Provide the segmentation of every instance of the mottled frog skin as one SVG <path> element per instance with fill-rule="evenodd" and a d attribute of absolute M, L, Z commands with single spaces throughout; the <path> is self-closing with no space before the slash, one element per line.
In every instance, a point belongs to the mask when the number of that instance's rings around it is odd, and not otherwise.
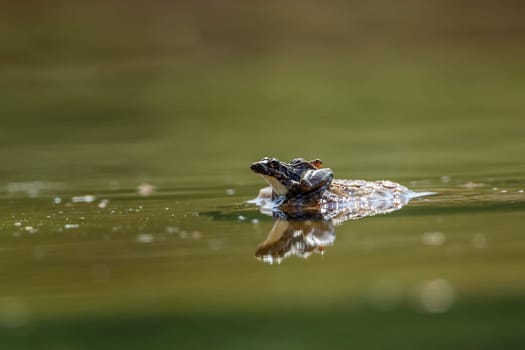
<path fill-rule="evenodd" d="M 346 180 L 334 179 L 332 169 L 322 167 L 323 163 L 319 159 L 308 161 L 302 158 L 293 159 L 290 163 L 283 162 L 275 158 L 265 157 L 251 165 L 251 170 L 263 177 L 270 187 L 262 189 L 258 197 L 253 201 L 268 211 L 279 211 L 287 214 L 302 213 L 321 213 L 323 220 L 333 220 L 334 224 L 338 224 L 344 221 L 398 210 L 414 198 L 432 194 L 431 192 L 416 193 L 399 184 L 384 180 L 371 182 L 362 180 Z"/>

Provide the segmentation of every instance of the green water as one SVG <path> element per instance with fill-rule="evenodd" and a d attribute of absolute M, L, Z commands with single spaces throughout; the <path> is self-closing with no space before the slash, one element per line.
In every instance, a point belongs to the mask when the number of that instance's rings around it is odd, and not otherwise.
<path fill-rule="evenodd" d="M 419 41 L 403 32 L 380 32 L 384 42 L 356 47 L 339 38 L 327 43 L 312 34 L 331 37 L 350 28 L 313 29 L 299 18 L 283 20 L 286 26 L 260 32 L 247 21 L 234 22 L 247 33 L 209 30 L 232 19 L 223 13 L 211 20 L 207 11 L 197 11 L 185 22 L 170 22 L 170 14 L 148 13 L 146 22 L 137 24 L 135 12 L 118 12 L 123 21 L 116 30 L 111 23 L 111 11 L 62 5 L 58 10 L 36 14 L 13 7 L 14 15 L 3 21 L 3 58 L 0 62 L 0 160 L 0 342 L 5 349 L 225 348 L 337 348 L 384 349 L 520 349 L 524 348 L 525 287 L 525 161 L 525 51 L 511 40 L 495 43 L 488 34 L 477 42 L 448 43 L 443 25 L 427 25 Z M 264 156 L 319 158 L 340 178 L 396 181 L 416 191 L 435 191 L 437 195 L 412 200 L 407 206 L 391 214 L 364 218 L 337 226 L 335 244 L 306 259 L 293 256 L 274 266 L 255 260 L 254 252 L 272 228 L 273 220 L 245 201 L 254 198 L 264 183 L 248 169 L 251 162 Z M 267 12 L 255 18 L 257 24 L 273 23 Z M 311 34 L 304 43 L 291 23 Z M 192 36 L 189 23 L 193 23 L 203 36 L 198 40 Z M 92 21 L 96 16 L 102 22 L 95 30 Z M 256 42 L 244 38 L 258 34 Z M 338 17 L 333 13 L 322 21 Z"/>

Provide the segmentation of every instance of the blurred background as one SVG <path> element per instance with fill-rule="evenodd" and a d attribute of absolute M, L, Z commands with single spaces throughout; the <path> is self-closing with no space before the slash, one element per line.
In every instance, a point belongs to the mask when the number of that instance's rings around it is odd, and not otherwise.
<path fill-rule="evenodd" d="M 2 132 L 1 137 L 2 177 L 7 179 L 66 178 L 108 176 L 164 175 L 169 176 L 228 169 L 234 174 L 245 171 L 247 161 L 270 154 L 285 159 L 296 156 L 321 157 L 327 163 L 345 161 L 357 174 L 383 176 L 385 168 L 396 167 L 432 175 L 437 163 L 448 174 L 466 166 L 476 172 L 498 163 L 498 167 L 522 162 L 525 60 L 524 55 L 524 5 L 519 1 L 481 2 L 458 1 L 340 2 L 292 1 L 210 1 L 96 2 L 55 1 L 40 3 L 6 2 L 0 22 Z M 368 165 L 381 167 L 381 175 L 365 170 Z"/>
<path fill-rule="evenodd" d="M 495 1 L 137 1 L 5 1 L 0 12 L 0 244 L 0 339 L 12 349 L 76 349 L 128 347 L 183 348 L 311 348 L 320 346 L 374 348 L 523 349 L 525 302 L 523 225 L 525 165 L 525 2 L 509 0 Z M 320 158 L 341 178 L 389 179 L 419 190 L 437 191 L 441 194 L 390 216 L 364 219 L 338 228 L 336 245 L 323 258 L 291 259 L 281 266 L 269 267 L 254 260 L 253 251 L 272 226 L 271 219 L 242 203 L 255 195 L 262 182 L 249 171 L 248 164 L 264 156 Z M 96 197 L 93 201 L 72 199 L 88 194 Z"/>

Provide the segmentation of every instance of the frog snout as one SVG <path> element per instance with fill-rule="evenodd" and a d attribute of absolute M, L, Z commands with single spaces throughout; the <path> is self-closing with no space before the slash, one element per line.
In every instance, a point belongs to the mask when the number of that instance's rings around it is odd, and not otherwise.
<path fill-rule="evenodd" d="M 254 162 L 256 163 L 252 163 L 250 167 L 251 170 L 257 173 L 261 173 L 263 170 L 263 166 L 258 162 Z"/>

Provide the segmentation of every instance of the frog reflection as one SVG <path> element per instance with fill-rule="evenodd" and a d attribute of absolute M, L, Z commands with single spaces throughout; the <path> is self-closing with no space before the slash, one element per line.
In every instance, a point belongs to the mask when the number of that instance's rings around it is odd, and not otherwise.
<path fill-rule="evenodd" d="M 274 216 L 274 224 L 267 237 L 264 241 L 259 244 L 255 253 L 256 258 L 267 263 L 280 263 L 285 259 L 293 255 L 304 258 L 308 258 L 313 253 L 318 253 L 323 254 L 326 247 L 333 244 L 336 236 L 334 226 L 332 220 L 323 220 L 321 216 L 317 215 L 311 215 L 299 217 L 289 217 L 283 213 L 276 213 Z"/>

